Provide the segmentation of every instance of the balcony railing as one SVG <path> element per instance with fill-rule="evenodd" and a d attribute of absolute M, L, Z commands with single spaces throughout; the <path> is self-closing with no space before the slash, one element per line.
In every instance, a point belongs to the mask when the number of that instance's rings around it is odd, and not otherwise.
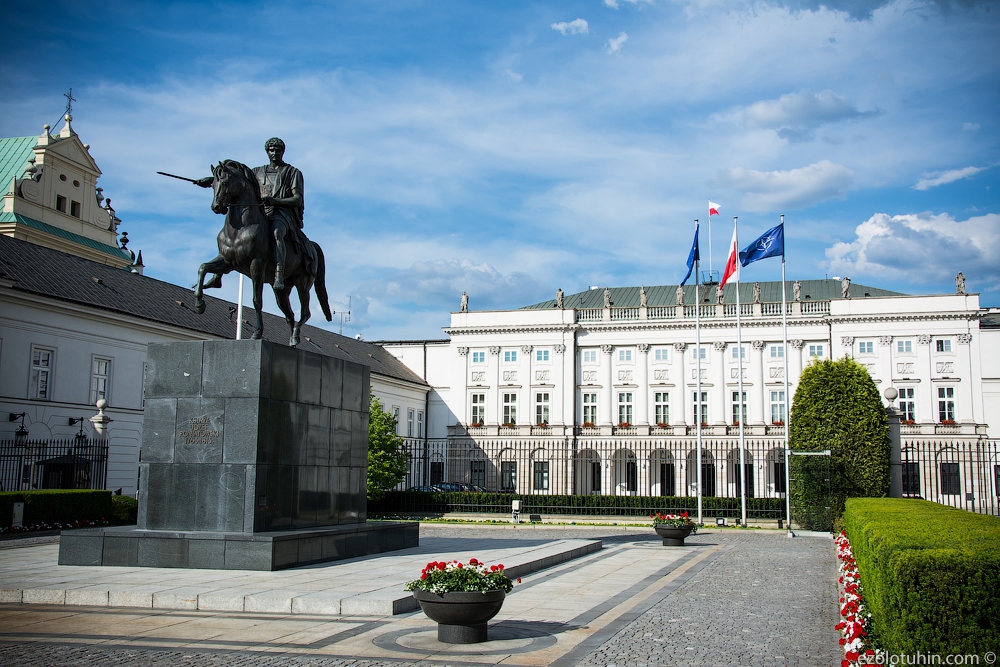
<path fill-rule="evenodd" d="M 577 322 L 632 321 L 687 319 L 694 319 L 698 316 L 705 319 L 722 318 L 736 318 L 737 304 L 733 303 L 721 304 L 712 303 L 699 306 L 682 304 L 664 306 L 634 307 L 583 308 L 575 310 Z M 783 306 L 779 301 L 765 303 L 743 303 L 739 305 L 740 316 L 745 318 L 781 316 Z M 803 301 L 801 302 L 785 302 L 785 312 L 792 316 L 825 314 L 830 312 L 830 301 Z"/>

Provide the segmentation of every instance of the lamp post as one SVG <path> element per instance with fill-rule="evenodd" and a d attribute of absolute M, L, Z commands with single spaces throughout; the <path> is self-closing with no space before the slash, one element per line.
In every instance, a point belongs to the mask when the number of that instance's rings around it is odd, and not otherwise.
<path fill-rule="evenodd" d="M 29 433 L 25 426 L 24 421 L 27 412 L 22 412 L 20 413 L 9 413 L 8 421 L 13 422 L 20 419 L 20 424 L 14 433 L 16 444 L 23 444 L 23 442 Z"/>

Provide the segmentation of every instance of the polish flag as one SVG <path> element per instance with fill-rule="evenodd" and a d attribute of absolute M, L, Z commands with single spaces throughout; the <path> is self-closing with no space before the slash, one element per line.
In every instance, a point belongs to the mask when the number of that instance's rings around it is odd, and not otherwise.
<path fill-rule="evenodd" d="M 709 213 L 710 217 L 713 215 L 719 215 L 720 205 L 709 200 L 708 204 L 709 206 Z"/>
<path fill-rule="evenodd" d="M 737 229 L 734 223 L 734 232 L 730 246 L 730 250 L 719 289 L 720 289 L 728 282 L 731 277 L 735 277 L 736 281 L 739 282 L 739 268 L 740 264 L 738 260 L 738 246 Z"/>

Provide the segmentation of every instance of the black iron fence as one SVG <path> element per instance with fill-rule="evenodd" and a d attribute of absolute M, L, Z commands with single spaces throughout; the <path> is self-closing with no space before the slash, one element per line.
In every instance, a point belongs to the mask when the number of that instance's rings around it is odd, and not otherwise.
<path fill-rule="evenodd" d="M 75 439 L 51 441 L 19 439 L 0 441 L 0 491 L 19 491 L 43 489 L 105 489 L 107 482 L 108 456 L 108 439 Z"/>
<path fill-rule="evenodd" d="M 903 440 L 901 451 L 903 496 L 918 497 L 947 505 L 979 513 L 1000 515 L 1000 441 L 992 440 L 958 441 L 938 440 Z"/>

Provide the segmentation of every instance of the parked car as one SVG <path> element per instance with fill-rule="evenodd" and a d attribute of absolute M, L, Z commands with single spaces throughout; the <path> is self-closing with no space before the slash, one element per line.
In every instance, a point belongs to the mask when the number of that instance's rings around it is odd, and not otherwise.
<path fill-rule="evenodd" d="M 444 492 L 463 492 L 464 490 L 462 483 L 453 482 L 440 482 L 434 485 Z"/>
<path fill-rule="evenodd" d="M 442 490 L 436 486 L 430 486 L 423 485 L 419 486 L 414 486 L 405 490 L 411 492 L 427 492 L 425 493 L 439 492 Z"/>

